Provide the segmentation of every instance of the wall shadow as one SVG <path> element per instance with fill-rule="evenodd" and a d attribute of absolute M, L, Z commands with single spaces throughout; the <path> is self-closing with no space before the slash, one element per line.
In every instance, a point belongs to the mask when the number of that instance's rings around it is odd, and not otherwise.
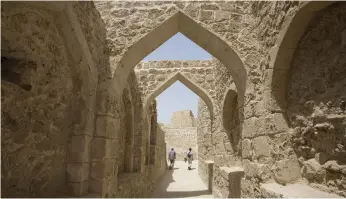
<path fill-rule="evenodd" d="M 180 189 L 175 186 L 171 186 L 171 183 L 182 183 L 184 186 L 186 181 L 193 180 L 188 177 L 187 175 L 185 179 L 185 174 L 180 172 L 192 172 L 194 171 L 190 171 L 197 169 L 194 167 L 189 171 L 187 171 L 187 163 L 186 166 L 183 162 L 183 164 L 175 165 L 175 168 L 172 170 L 167 169 L 165 173 L 160 179 L 157 183 L 155 188 L 151 197 L 154 198 L 174 198 L 193 197 L 197 197 L 203 195 L 210 195 L 211 193 L 206 187 L 205 190 L 193 190 L 193 187 L 191 187 L 191 191 L 187 190 L 178 190 Z M 169 189 L 174 189 L 171 191 L 167 190 Z M 174 172 L 179 172 L 179 175 L 178 173 Z M 178 178 L 179 182 L 177 180 Z"/>

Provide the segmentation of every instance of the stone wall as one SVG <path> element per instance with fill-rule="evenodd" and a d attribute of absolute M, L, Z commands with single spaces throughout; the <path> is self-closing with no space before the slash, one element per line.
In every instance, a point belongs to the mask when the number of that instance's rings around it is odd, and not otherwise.
<path fill-rule="evenodd" d="M 166 169 L 166 153 L 165 155 L 166 147 L 163 130 L 157 125 L 157 116 L 156 103 L 155 101 L 151 104 L 147 113 L 137 112 L 142 110 L 141 98 L 136 81 L 135 75 L 133 72 L 128 81 L 128 87 L 123 91 L 123 96 L 129 95 L 129 98 L 123 100 L 120 124 L 119 139 L 121 144 L 114 150 L 119 154 L 115 162 L 117 165 L 117 185 L 106 191 L 106 196 L 113 197 L 121 197 L 125 198 L 136 197 L 149 197 L 154 188 L 156 183 Z M 130 114 L 131 119 L 127 116 L 129 109 L 134 114 Z M 129 123 L 132 120 L 137 122 Z M 130 129 L 128 125 L 133 125 Z M 126 104 L 130 102 L 130 106 Z M 125 164 L 127 160 L 129 164 Z"/>
<path fill-rule="evenodd" d="M 172 123 L 167 125 L 163 125 L 162 128 L 165 133 L 166 149 L 167 152 L 174 148 L 176 155 L 177 160 L 183 160 L 187 153 L 189 148 L 191 148 L 194 155 L 194 159 L 196 160 L 198 159 L 197 140 L 197 129 L 195 126 L 195 118 L 193 114 L 190 110 L 183 110 L 181 111 L 174 112 L 171 119 Z"/>
<path fill-rule="evenodd" d="M 2 2 L 1 50 L 2 58 L 1 90 L 2 106 L 1 112 L 2 118 L 1 126 L 2 136 L 2 183 L 1 192 L 3 197 L 59 197 L 75 195 L 79 195 L 84 184 L 84 190 L 89 187 L 83 182 L 88 181 L 89 171 L 88 157 L 83 155 L 83 151 L 89 151 L 88 144 L 94 129 L 94 112 L 97 81 L 97 72 L 95 72 L 95 65 L 87 59 L 87 50 L 80 46 L 89 44 L 79 33 L 80 28 L 78 22 L 72 28 L 71 21 L 76 20 L 75 16 L 76 10 L 81 4 L 75 2 L 63 3 L 56 3 L 52 2 L 45 4 L 34 2 Z M 96 11 L 95 7 L 91 4 L 90 10 Z M 69 6 L 68 12 L 64 12 L 65 6 Z"/>
<path fill-rule="evenodd" d="M 175 128 L 167 127 L 168 126 L 164 126 L 162 127 L 165 132 L 165 138 L 167 146 L 167 152 L 171 150 L 173 147 L 176 152 L 177 161 L 178 160 L 183 160 L 187 153 L 189 148 L 191 148 L 193 153 L 194 153 L 194 160 L 198 160 L 197 139 L 197 131 L 196 127 Z"/>
<path fill-rule="evenodd" d="M 196 127 L 195 119 L 192 112 L 193 111 L 187 110 L 183 111 L 174 112 L 171 119 L 170 127 L 175 128 L 195 127 Z"/>
<path fill-rule="evenodd" d="M 291 63 L 291 76 L 289 80 L 288 97 L 288 107 L 287 118 L 289 121 L 292 132 L 292 136 L 289 143 L 292 147 L 299 162 L 299 168 L 302 168 L 302 176 L 307 179 L 312 186 L 316 186 L 329 191 L 334 192 L 346 197 L 346 96 L 346 17 L 345 13 L 346 5 L 343 3 L 337 3 L 316 14 L 301 39 L 296 50 Z"/>
<path fill-rule="evenodd" d="M 209 102 L 208 105 L 212 107 L 212 100 L 214 97 L 213 71 L 215 67 L 219 67 L 220 64 L 218 60 L 214 59 L 213 60 L 197 61 L 191 60 L 193 61 L 156 61 L 140 62 L 135 68 L 137 79 L 140 84 L 139 87 L 142 94 L 143 99 L 144 103 L 148 103 L 156 97 L 167 88 L 176 81 L 180 81 L 186 86 L 198 95 L 200 95 L 205 100 Z"/>
<path fill-rule="evenodd" d="M 192 147 L 194 151 L 204 154 L 199 164 L 201 173 L 208 175 L 209 167 L 204 161 L 215 160 L 213 151 L 217 151 L 218 155 L 216 158 L 217 162 L 215 169 L 219 169 L 222 166 L 236 166 L 241 164 L 239 153 L 242 151 L 239 149 L 240 145 L 241 134 L 239 114 L 237 90 L 231 75 L 223 65 L 218 60 L 214 59 L 209 61 L 160 61 L 142 62 L 136 66 L 136 70 L 137 78 L 140 83 L 140 87 L 142 91 L 146 103 L 157 96 L 178 79 L 174 79 L 176 74 L 182 74 L 188 77 L 191 82 L 181 81 L 188 86 L 192 84 L 203 88 L 203 92 L 192 86 L 189 87 L 198 95 L 202 97 L 207 109 L 201 112 L 206 118 L 200 120 L 201 135 L 198 135 L 199 142 L 201 143 L 201 148 L 198 144 L 198 151 Z M 170 134 L 185 132 L 185 130 L 174 128 L 176 126 L 183 126 L 181 125 L 172 124 L 165 127 L 167 142 L 167 150 L 174 147 L 178 153 L 184 153 L 189 146 L 185 146 L 185 141 L 180 148 L 181 143 L 177 143 L 173 142 L 172 145 L 170 140 L 179 140 L 180 137 L 172 136 Z M 221 175 L 214 180 L 223 180 Z M 208 97 L 202 96 L 204 91 Z M 176 122 L 187 121 L 186 119 L 182 120 Z M 235 93 L 232 96 L 229 92 Z M 164 83 L 159 83 L 161 79 Z M 230 110 L 227 111 L 228 105 Z M 202 77 L 205 73 L 205 78 Z M 173 146 L 180 146 L 178 148 Z"/>
<path fill-rule="evenodd" d="M 150 165 L 148 159 L 153 151 L 158 155 L 158 144 L 153 148 L 150 136 L 153 132 L 150 108 L 151 99 L 145 101 L 148 96 L 153 98 L 173 82 L 162 79 L 163 88 L 154 79 L 165 71 L 176 76 L 172 80 L 183 80 L 203 98 L 210 112 L 211 124 L 211 136 L 207 133 L 201 141 L 202 153 L 198 157 L 215 160 L 213 183 L 222 182 L 220 168 L 243 165 L 246 175 L 242 182 L 243 197 L 261 196 L 259 184 L 274 181 L 282 184 L 291 183 L 303 178 L 321 189 L 344 195 L 345 185 L 344 165 L 345 149 L 344 126 L 345 114 L 344 49 L 345 21 L 344 4 L 340 3 L 316 13 L 333 2 L 292 2 L 288 1 L 268 2 L 204 2 L 115 1 L 107 2 L 2 2 L 2 152 L 2 194 L 6 197 L 44 197 L 83 196 L 90 193 L 98 197 L 112 196 L 141 197 L 147 196 L 156 179 L 158 161 Z M 152 83 L 143 86 L 141 78 L 134 77 L 133 69 L 148 54 L 177 32 L 181 32 L 209 52 L 220 61 L 219 69 L 205 67 L 176 75 L 177 67 L 150 74 L 145 74 Z M 133 107 L 133 142 L 129 142 L 133 150 L 133 177 L 119 177 L 126 174 L 126 159 L 118 154 L 127 150 L 128 121 L 126 107 Z M 135 90 L 139 93 L 130 106 L 126 106 L 125 87 L 129 94 Z M 208 124 L 202 119 L 203 126 L 197 129 L 209 133 Z M 224 186 L 213 186 L 214 193 L 223 193 Z M 313 18 L 306 32 L 304 27 Z M 137 183 L 131 184 L 135 178 Z"/>
<path fill-rule="evenodd" d="M 198 102 L 198 106 L 197 129 L 197 139 L 199 164 L 198 173 L 200 177 L 206 186 L 212 185 L 213 181 L 212 176 L 213 166 L 210 170 L 208 167 L 209 166 L 206 161 L 214 161 L 214 152 L 215 148 L 214 148 L 212 140 L 211 119 L 210 114 L 206 105 L 203 101 L 204 100 L 199 99 Z"/>

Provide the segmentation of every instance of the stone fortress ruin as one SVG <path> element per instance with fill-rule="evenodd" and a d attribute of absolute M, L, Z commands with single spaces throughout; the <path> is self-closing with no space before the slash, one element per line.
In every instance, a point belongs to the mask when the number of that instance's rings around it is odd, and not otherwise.
<path fill-rule="evenodd" d="M 282 1 L 272 2 L 240 1 L 160 1 L 19 2 L 2 2 L 1 23 L 1 197 L 150 197 L 158 181 L 165 173 L 167 164 L 165 132 L 157 122 L 156 97 L 176 81 L 181 82 L 200 97 L 196 124 L 197 132 L 198 174 L 214 197 L 346 197 L 346 2 Z M 145 57 L 179 31 L 214 56 L 213 60 L 201 61 L 162 61 L 140 62 Z"/>
<path fill-rule="evenodd" d="M 171 119 L 171 123 L 166 125 L 161 125 L 165 133 L 165 141 L 167 149 L 166 150 L 167 152 L 174 148 L 176 155 L 177 160 L 183 160 L 187 153 L 189 148 L 191 148 L 194 155 L 194 160 L 198 160 L 197 139 L 197 134 L 196 119 L 193 114 L 191 110 L 184 110 L 180 111 L 174 112 Z"/>

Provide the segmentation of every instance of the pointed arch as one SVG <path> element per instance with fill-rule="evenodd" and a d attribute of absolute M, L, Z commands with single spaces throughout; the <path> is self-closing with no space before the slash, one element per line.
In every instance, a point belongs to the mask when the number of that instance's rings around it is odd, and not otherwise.
<path fill-rule="evenodd" d="M 210 112 L 211 118 L 213 115 L 213 104 L 211 99 L 205 91 L 194 83 L 179 72 L 178 72 L 163 83 L 154 90 L 145 100 L 145 104 L 144 107 L 146 111 L 153 99 L 154 99 L 164 91 L 170 86 L 177 81 L 179 81 L 201 98 L 203 99 L 207 106 Z"/>
<path fill-rule="evenodd" d="M 270 107 L 271 111 L 284 112 L 287 104 L 286 99 L 286 93 L 291 62 L 294 53 L 301 38 L 309 24 L 315 13 L 327 7 L 335 2 L 331 1 L 329 2 L 325 1 L 321 2 L 316 1 L 312 1 L 303 6 L 291 19 L 288 19 L 286 24 L 284 24 L 279 34 L 279 37 L 276 43 L 277 43 L 271 50 L 271 54 L 274 56 L 270 59 L 273 61 L 269 64 L 269 84 L 271 91 L 271 95 L 273 95 L 275 101 L 275 105 Z"/>
<path fill-rule="evenodd" d="M 135 66 L 144 58 L 175 34 L 180 32 L 216 58 L 222 63 L 224 64 L 231 74 L 234 80 L 238 90 L 239 98 L 240 102 L 244 102 L 243 101 L 245 91 L 247 74 L 243 63 L 237 54 L 228 44 L 213 33 L 206 29 L 183 13 L 179 11 L 164 22 L 129 48 L 123 57 L 115 70 L 115 74 L 112 80 L 121 85 L 122 82 L 118 80 L 128 76 Z"/>
<path fill-rule="evenodd" d="M 232 84 L 231 86 L 225 93 L 223 101 L 222 113 L 222 117 L 223 127 L 227 135 L 228 139 L 228 141 L 231 145 L 233 149 L 233 152 L 239 152 L 241 151 L 239 146 L 241 138 L 241 127 L 239 118 L 240 114 L 239 113 L 239 109 L 237 97 L 237 92 L 234 86 Z M 230 149 L 225 149 L 228 150 Z"/>

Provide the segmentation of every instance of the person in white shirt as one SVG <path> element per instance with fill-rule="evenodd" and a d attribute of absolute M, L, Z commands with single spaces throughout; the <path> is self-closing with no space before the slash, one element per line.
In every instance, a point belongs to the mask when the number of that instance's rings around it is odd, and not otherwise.
<path fill-rule="evenodd" d="M 189 152 L 186 154 L 186 158 L 188 161 L 188 170 L 191 170 L 192 160 L 193 162 L 193 155 L 192 150 L 193 149 L 189 148 Z"/>
<path fill-rule="evenodd" d="M 169 151 L 168 156 L 168 160 L 170 161 L 170 165 L 169 168 L 172 169 L 173 169 L 175 160 L 176 158 L 176 151 L 175 153 L 174 148 L 171 148 L 171 151 Z"/>

